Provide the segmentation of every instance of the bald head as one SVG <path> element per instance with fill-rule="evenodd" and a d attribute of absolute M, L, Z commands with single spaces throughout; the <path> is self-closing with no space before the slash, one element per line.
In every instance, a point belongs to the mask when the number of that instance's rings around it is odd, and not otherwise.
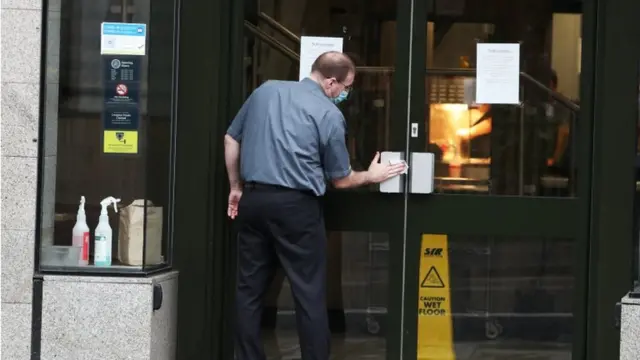
<path fill-rule="evenodd" d="M 324 92 L 329 98 L 336 99 L 341 93 L 346 92 L 347 96 L 353 83 L 355 75 L 355 66 L 352 60 L 347 55 L 340 52 L 330 51 L 322 54 L 316 59 L 312 65 L 311 74 L 310 78 L 320 85 Z"/>
<path fill-rule="evenodd" d="M 322 54 L 316 59 L 312 65 L 311 72 L 315 75 L 321 75 L 324 79 L 334 78 L 339 82 L 344 82 L 350 75 L 355 75 L 355 66 L 352 60 L 346 54 L 335 51 L 330 51 Z"/>

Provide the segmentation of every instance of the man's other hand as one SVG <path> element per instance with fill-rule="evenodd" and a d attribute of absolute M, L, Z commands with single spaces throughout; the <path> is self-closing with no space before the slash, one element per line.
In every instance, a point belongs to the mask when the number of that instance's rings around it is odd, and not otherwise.
<path fill-rule="evenodd" d="M 228 203 L 228 208 L 227 212 L 228 216 L 232 219 L 236 218 L 238 214 L 238 205 L 240 200 L 242 196 L 242 190 L 238 189 L 231 189 L 229 194 Z"/>

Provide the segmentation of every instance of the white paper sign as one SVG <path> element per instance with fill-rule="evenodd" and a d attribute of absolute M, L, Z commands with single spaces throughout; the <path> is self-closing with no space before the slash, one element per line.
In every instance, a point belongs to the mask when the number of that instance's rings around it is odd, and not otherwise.
<path fill-rule="evenodd" d="M 300 40 L 301 44 L 300 51 L 300 64 L 299 79 L 302 80 L 310 75 L 313 62 L 322 54 L 328 51 L 332 51 L 343 52 L 343 38 L 339 37 L 318 37 L 302 36 Z"/>
<path fill-rule="evenodd" d="M 520 71 L 520 44 L 511 44 L 479 43 L 477 46 L 477 68 L 476 91 L 476 103 L 481 104 L 518 104 L 520 101 L 519 97 Z"/>
<path fill-rule="evenodd" d="M 101 24 L 101 54 L 106 55 L 131 55 L 144 56 L 146 49 L 146 36 L 147 28 L 146 24 L 122 23 L 105 22 Z"/>

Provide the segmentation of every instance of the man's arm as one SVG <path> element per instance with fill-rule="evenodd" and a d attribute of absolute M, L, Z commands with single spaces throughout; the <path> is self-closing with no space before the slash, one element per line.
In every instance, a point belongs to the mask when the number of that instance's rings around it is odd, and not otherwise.
<path fill-rule="evenodd" d="M 327 126 L 327 135 L 323 151 L 323 157 L 322 161 L 325 174 L 335 188 L 340 189 L 353 188 L 369 184 L 371 181 L 368 171 L 353 171 L 350 165 L 350 159 L 346 144 L 345 121 L 341 114 L 337 113 L 327 114 L 328 118 L 324 122 Z"/>
<path fill-rule="evenodd" d="M 461 129 L 457 131 L 457 135 L 462 138 L 467 140 L 471 140 L 477 137 L 489 134 L 492 130 L 492 118 L 488 118 L 476 124 L 470 128 L 466 129 Z"/>
<path fill-rule="evenodd" d="M 333 179 L 333 183 L 336 188 L 351 188 L 373 183 L 380 183 L 403 173 L 406 169 L 406 163 L 386 164 L 379 163 L 381 154 L 377 152 L 372 161 L 367 171 L 361 172 L 350 171 L 348 175 L 342 178 Z"/>
<path fill-rule="evenodd" d="M 345 177 L 341 178 L 332 180 L 332 183 L 335 188 L 340 189 L 353 188 L 363 186 L 371 183 L 370 177 L 368 171 L 352 171 Z"/>
<path fill-rule="evenodd" d="M 242 184 L 239 171 L 240 149 L 240 143 L 230 136 L 231 135 L 226 134 L 224 138 L 225 160 L 226 170 L 227 170 L 229 182 L 232 189 L 242 189 Z"/>
<path fill-rule="evenodd" d="M 244 103 L 229 127 L 224 137 L 224 141 L 225 163 L 231 189 L 241 189 L 242 186 L 239 169 L 240 155 L 240 144 L 242 137 L 245 123 L 252 96 L 250 96 Z"/>

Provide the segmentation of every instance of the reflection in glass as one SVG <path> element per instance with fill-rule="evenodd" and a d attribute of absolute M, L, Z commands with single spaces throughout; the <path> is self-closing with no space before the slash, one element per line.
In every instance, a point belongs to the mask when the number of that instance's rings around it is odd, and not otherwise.
<path fill-rule="evenodd" d="M 111 195 L 122 200 L 118 205 L 125 211 L 116 213 L 109 207 L 109 222 L 112 229 L 111 256 L 113 265 L 99 269 L 104 272 L 130 272 L 167 265 L 170 261 L 167 249 L 170 187 L 172 72 L 173 66 L 173 1 L 154 3 L 153 9 L 149 0 L 130 0 L 126 2 L 105 0 L 86 2 L 64 0 L 48 3 L 47 31 L 44 138 L 41 240 L 41 269 L 48 270 L 98 271 L 94 266 L 95 244 L 94 233 L 101 209 L 99 201 Z M 95 46 L 100 43 L 101 22 L 143 23 L 148 25 L 146 56 L 102 56 Z M 112 109 L 130 119 L 140 118 L 131 128 L 116 128 L 112 123 L 107 127 L 107 97 L 116 97 L 116 83 L 122 89 L 118 82 L 110 83 L 115 72 L 122 75 L 118 80 L 127 85 L 132 107 Z M 72 233 L 81 196 L 85 197 L 86 222 L 89 228 L 88 266 L 77 256 L 78 248 L 73 246 Z M 103 134 L 106 129 L 112 130 L 121 142 L 125 131 L 137 131 L 137 154 L 105 154 Z M 152 26 L 156 21 L 164 26 Z M 125 64 L 129 72 L 124 74 Z"/>
<path fill-rule="evenodd" d="M 385 323 L 387 311 L 389 282 L 389 239 L 386 234 L 357 232 L 329 232 L 328 237 L 328 309 L 332 339 L 332 355 L 337 359 L 386 359 L 386 346 L 385 335 L 388 330 Z M 293 299 L 289 285 L 280 271 L 267 293 L 267 298 L 263 316 L 263 336 L 268 359 L 284 359 L 295 358 L 300 356 L 295 320 Z"/>
<path fill-rule="evenodd" d="M 566 9 L 556 9 L 557 2 L 548 0 L 534 9 L 506 6 L 499 11 L 490 13 L 472 3 L 453 9 L 436 8 L 429 16 L 427 31 L 427 60 L 425 77 L 427 141 L 424 150 L 436 153 L 436 191 L 444 193 L 459 193 L 500 195 L 572 197 L 576 192 L 575 163 L 576 159 L 574 130 L 579 116 L 579 88 L 581 53 L 581 9 L 571 9 L 580 13 L 566 13 Z M 520 105 L 475 104 L 475 66 L 476 45 L 480 42 L 520 42 L 522 59 L 520 85 Z M 483 23 L 471 21 L 476 18 L 483 19 Z"/>
<path fill-rule="evenodd" d="M 460 359 L 472 352 L 477 358 L 534 359 L 547 360 L 570 359 L 572 350 L 575 274 L 574 254 L 575 250 L 575 241 L 567 239 L 505 238 L 449 236 L 449 256 L 454 340 L 455 350 Z"/>

